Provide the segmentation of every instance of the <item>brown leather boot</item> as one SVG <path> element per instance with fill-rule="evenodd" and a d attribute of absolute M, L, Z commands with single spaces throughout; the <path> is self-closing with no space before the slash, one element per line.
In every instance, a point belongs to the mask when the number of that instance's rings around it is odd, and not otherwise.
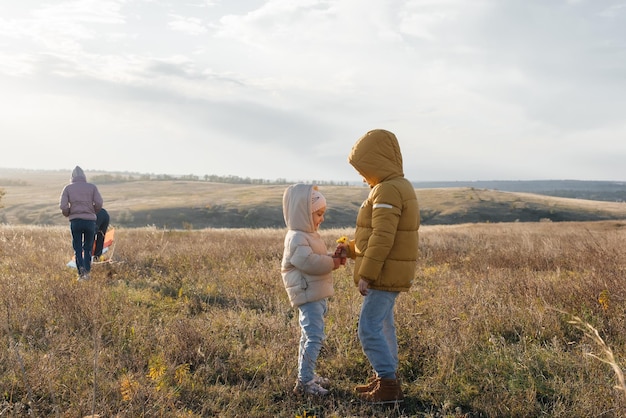
<path fill-rule="evenodd" d="M 366 393 L 371 391 L 376 387 L 378 380 L 377 376 L 376 375 L 369 377 L 365 384 L 359 385 L 357 385 L 353 390 L 357 393 Z"/>
<path fill-rule="evenodd" d="M 359 394 L 359 397 L 364 401 L 379 404 L 402 402 L 404 398 L 400 384 L 399 379 L 378 378 L 374 389 L 368 392 Z"/>

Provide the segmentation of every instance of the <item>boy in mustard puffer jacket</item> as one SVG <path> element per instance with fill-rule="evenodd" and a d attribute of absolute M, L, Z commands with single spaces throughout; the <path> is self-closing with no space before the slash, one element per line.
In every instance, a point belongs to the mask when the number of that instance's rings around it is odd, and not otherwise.
<path fill-rule="evenodd" d="M 420 223 L 419 208 L 413 185 L 404 177 L 401 151 L 396 136 L 389 131 L 378 129 L 369 132 L 359 139 L 351 150 L 348 161 L 360 174 L 372 189 L 360 208 L 356 221 L 355 239 L 348 244 L 339 244 L 347 250 L 349 258 L 355 259 L 354 282 L 360 293 L 364 297 L 359 319 L 358 333 L 362 348 L 376 374 L 368 382 L 355 388 L 360 398 L 368 402 L 381 403 L 403 401 L 403 394 L 396 373 L 398 365 L 398 350 L 394 316 L 394 310 L 396 299 L 400 292 L 409 290 L 415 274 L 418 254 L 418 231 Z"/>

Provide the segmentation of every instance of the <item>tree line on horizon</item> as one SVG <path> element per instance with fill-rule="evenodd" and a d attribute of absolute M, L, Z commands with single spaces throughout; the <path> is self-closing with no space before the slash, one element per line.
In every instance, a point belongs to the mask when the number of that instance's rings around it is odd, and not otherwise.
<path fill-rule="evenodd" d="M 281 178 L 272 180 L 266 179 L 243 177 L 232 175 L 223 176 L 217 175 L 208 175 L 200 176 L 191 174 L 183 175 L 153 174 L 99 174 L 91 176 L 90 181 L 99 184 L 106 184 L 127 182 L 140 181 L 200 181 L 217 183 L 236 184 L 265 185 L 287 185 L 296 182 Z M 298 182 L 322 185 L 341 186 L 347 186 L 351 184 L 346 181 L 339 182 L 335 181 L 319 180 L 302 180 Z"/>

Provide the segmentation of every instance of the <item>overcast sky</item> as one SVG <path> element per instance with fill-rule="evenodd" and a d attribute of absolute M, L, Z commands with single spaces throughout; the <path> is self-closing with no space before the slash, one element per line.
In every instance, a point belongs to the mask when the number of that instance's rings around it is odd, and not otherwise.
<path fill-rule="evenodd" d="M 77 164 L 87 170 L 125 171 L 161 174 L 210 174 L 269 179 L 359 181 L 358 174 L 346 161 L 353 143 L 370 128 L 385 128 L 397 134 L 403 152 L 405 173 L 411 181 L 572 179 L 626 181 L 626 0 L 38 0 L 0 1 L 0 167 L 71 170 Z"/>

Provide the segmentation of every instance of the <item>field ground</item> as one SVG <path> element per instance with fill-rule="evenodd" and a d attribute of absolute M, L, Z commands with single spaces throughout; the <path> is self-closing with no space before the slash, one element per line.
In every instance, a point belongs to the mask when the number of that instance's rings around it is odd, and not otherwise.
<path fill-rule="evenodd" d="M 289 306 L 279 275 L 284 229 L 211 229 L 180 231 L 157 228 L 118 228 L 115 264 L 95 266 L 90 282 L 77 282 L 75 271 L 65 266 L 71 255 L 69 229 L 65 226 L 0 226 L 0 346 L 0 417 L 47 416 L 84 417 L 95 413 L 102 417 L 166 416 L 171 417 L 294 417 L 298 416 L 341 417 L 391 416 L 396 417 L 617 417 L 626 415 L 625 389 L 619 379 L 626 352 L 626 221 L 473 224 L 422 227 L 418 271 L 413 288 L 399 297 L 396 313 L 400 350 L 400 371 L 406 402 L 390 408 L 359 404 L 352 393 L 353 386 L 366 380 L 371 373 L 355 334 L 361 298 L 351 284 L 351 264 L 335 272 L 335 295 L 331 300 L 326 324 L 328 337 L 317 370 L 332 380 L 331 395 L 324 399 L 293 396 L 299 333 L 296 312 Z M 322 229 L 330 249 L 336 237 L 354 232 L 349 229 Z"/>

